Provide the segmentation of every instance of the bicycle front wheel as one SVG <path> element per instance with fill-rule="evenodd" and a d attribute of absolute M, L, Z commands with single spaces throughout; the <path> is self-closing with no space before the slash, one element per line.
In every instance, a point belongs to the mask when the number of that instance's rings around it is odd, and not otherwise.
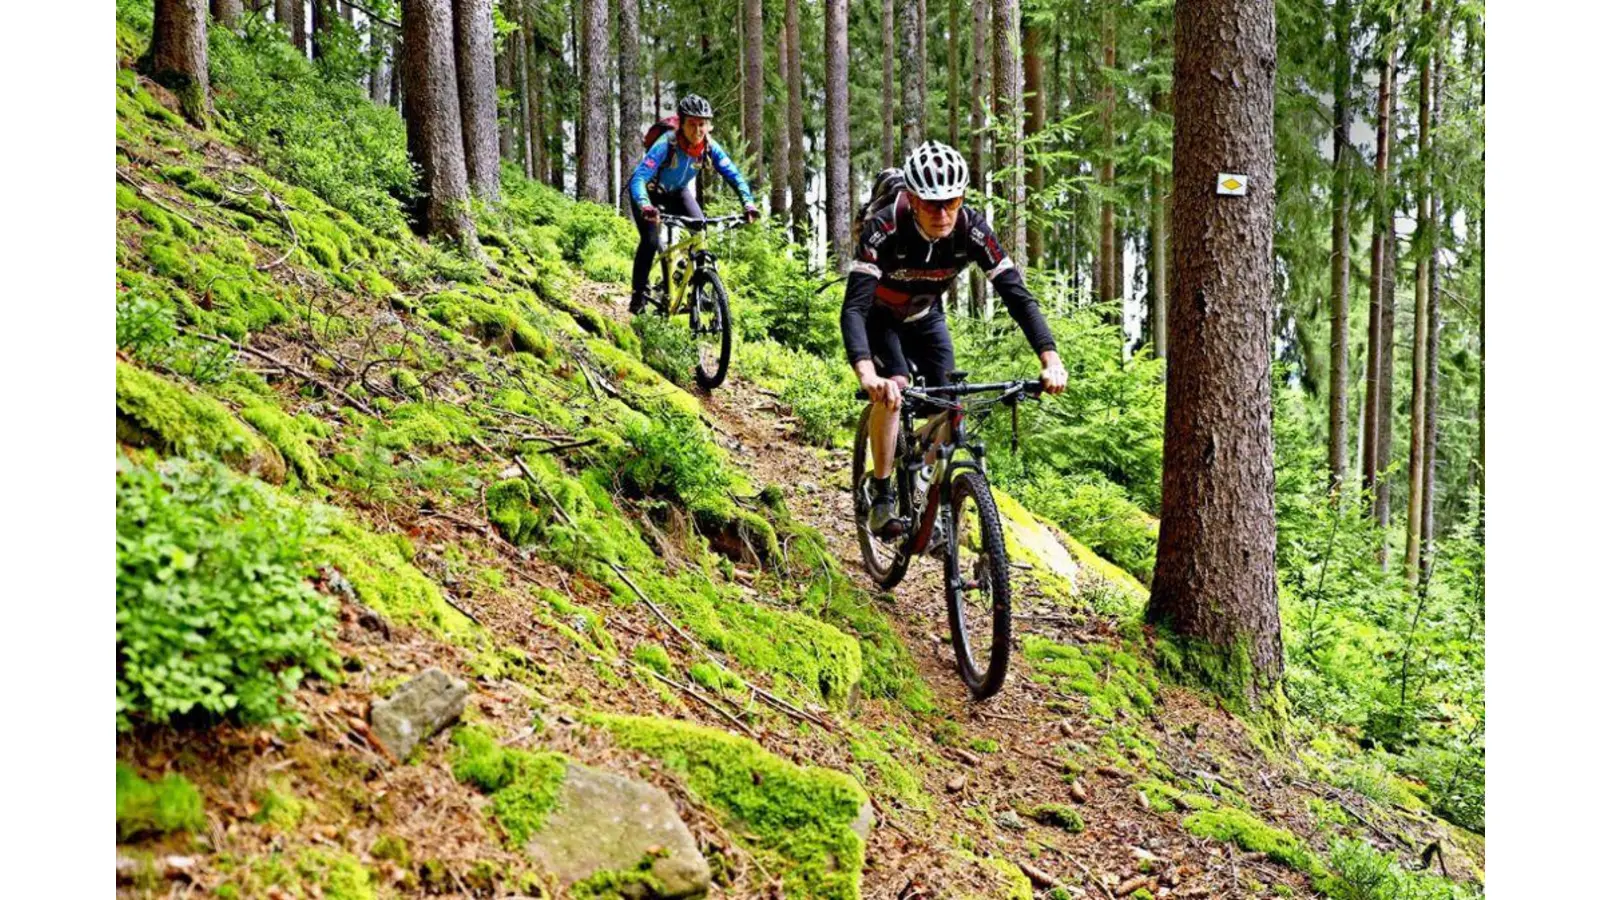
<path fill-rule="evenodd" d="M 873 458 L 870 441 L 870 420 L 873 406 L 869 403 L 863 410 L 859 419 L 852 458 L 852 471 L 851 484 L 854 519 L 864 566 L 869 576 L 883 590 L 892 589 L 903 579 L 909 565 L 909 558 L 897 552 L 910 535 L 887 541 L 873 534 L 868 525 L 870 502 L 867 490 L 868 482 L 873 472 Z M 897 461 L 905 454 L 906 438 L 903 432 L 898 437 L 895 457 Z M 898 493 L 898 515 L 906 515 L 909 509 L 903 491 Z"/>
<path fill-rule="evenodd" d="M 953 645 L 961 677 L 977 701 L 997 693 L 1007 675 L 1011 627 L 1008 565 L 1001 519 L 984 476 L 976 470 L 962 470 L 954 476 L 945 538 L 947 542 L 945 565 L 946 591 Z"/>
<path fill-rule="evenodd" d="M 731 355 L 732 327 L 727 295 L 716 269 L 702 269 L 697 274 L 692 290 L 690 316 L 691 336 L 696 356 L 695 379 L 701 388 L 708 391 L 722 384 L 727 374 Z"/>

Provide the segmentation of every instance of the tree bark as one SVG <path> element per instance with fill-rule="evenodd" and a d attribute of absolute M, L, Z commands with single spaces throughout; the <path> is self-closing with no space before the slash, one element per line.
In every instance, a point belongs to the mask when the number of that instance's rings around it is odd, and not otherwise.
<path fill-rule="evenodd" d="M 516 71 L 512 74 L 518 85 L 520 113 L 525 126 L 521 142 L 517 150 L 518 162 L 525 176 L 535 180 L 543 180 L 542 166 L 544 137 L 542 100 L 539 90 L 539 72 L 530 3 L 524 0 L 517 7 L 519 30 L 512 38 L 518 46 Z"/>
<path fill-rule="evenodd" d="M 998 75 L 996 86 L 996 109 L 1002 128 L 1002 138 L 997 141 L 1003 166 L 1008 172 L 1004 188 L 1009 210 L 1003 230 L 998 230 L 1019 267 L 1026 266 L 1026 236 L 1024 228 L 1024 183 L 1021 121 L 1022 99 L 1020 48 L 1021 41 L 1019 0 L 995 0 L 996 22 L 995 58 Z"/>
<path fill-rule="evenodd" d="M 197 127 L 206 127 L 211 111 L 208 74 L 207 23 L 208 8 L 205 0 L 155 0 L 151 45 L 142 61 L 142 67 L 153 80 L 174 91 L 185 119 Z"/>
<path fill-rule="evenodd" d="M 1383 262 L 1382 338 L 1381 343 L 1377 468 L 1380 473 L 1387 469 L 1393 454 L 1394 421 L 1395 333 L 1398 241 L 1394 213 L 1388 212 L 1384 242 L 1387 249 Z M 1392 477 L 1382 474 L 1378 480 L 1375 501 L 1374 519 L 1381 533 L 1386 533 L 1391 519 Z M 1386 536 L 1378 545 L 1377 562 L 1385 572 L 1388 567 L 1388 548 Z M 1392 114 L 1394 97 L 1391 92 L 1389 109 Z"/>
<path fill-rule="evenodd" d="M 1444 225 L 1451 220 L 1443 213 L 1442 192 L 1435 186 L 1431 191 L 1430 218 L 1432 239 L 1428 245 L 1429 261 L 1428 304 L 1427 400 L 1425 418 L 1423 489 L 1421 542 L 1422 546 L 1422 577 L 1427 578 L 1432 565 L 1435 536 L 1437 452 L 1440 396 L 1440 345 L 1444 322 L 1440 306 L 1441 282 L 1440 270 Z M 1431 106 L 1432 128 L 1436 133 L 1442 116 L 1442 99 L 1447 69 L 1445 63 L 1448 45 L 1446 24 L 1441 20 L 1437 29 L 1436 51 L 1432 58 L 1433 69 Z M 1430 183 L 1435 179 L 1436 162 L 1431 158 L 1428 162 Z"/>
<path fill-rule="evenodd" d="M 885 168 L 900 165 L 895 153 L 894 44 L 894 0 L 882 0 L 881 10 L 882 64 L 882 99 L 881 166 Z"/>
<path fill-rule="evenodd" d="M 971 110 L 971 148 L 969 160 L 969 176 L 973 187 L 980 193 L 987 193 L 985 149 L 990 74 L 991 70 L 989 39 L 992 32 L 992 11 L 989 0 L 973 0 L 973 64 Z M 969 314 L 974 318 L 982 317 L 987 308 L 987 279 L 974 267 L 969 276 Z"/>
<path fill-rule="evenodd" d="M 765 58 L 763 0 L 744 0 L 744 118 L 742 132 L 746 147 L 746 174 L 753 190 L 759 192 L 764 176 L 762 163 L 766 153 L 763 137 L 765 98 L 764 62 Z"/>
<path fill-rule="evenodd" d="M 1372 499 L 1373 520 L 1378 522 L 1377 485 L 1387 461 L 1380 456 L 1380 430 L 1393 411 L 1381 404 L 1382 375 L 1388 350 L 1384 341 L 1383 273 L 1387 258 L 1394 250 L 1387 242 L 1390 217 L 1388 207 L 1388 167 L 1390 114 L 1395 52 L 1391 46 L 1380 69 L 1376 107 L 1377 113 L 1374 167 L 1374 191 L 1370 263 L 1365 402 L 1362 469 L 1363 489 Z M 1380 43 L 1387 44 L 1389 37 L 1386 27 L 1380 34 Z"/>
<path fill-rule="evenodd" d="M 1276 593 L 1273 441 L 1271 426 L 1270 332 L 1273 310 L 1275 12 L 1271 0 L 1192 0 L 1176 7 L 1174 226 L 1176 278 L 1172 300 L 1171 374 L 1168 378 L 1161 521 L 1155 576 L 1146 619 L 1173 639 L 1181 653 L 1181 670 L 1230 699 L 1255 709 L 1281 712 L 1282 645 Z M 1223 170 L 1250 176 L 1246 196 L 1216 196 L 1215 174 Z"/>
<path fill-rule="evenodd" d="M 305 3 L 301 0 L 291 3 L 291 39 L 294 46 L 304 55 L 310 55 L 310 44 L 307 26 L 307 12 Z"/>
<path fill-rule="evenodd" d="M 849 245 L 850 227 L 850 191 L 849 98 L 848 5 L 846 0 L 827 0 L 825 30 L 826 51 L 825 114 L 827 209 L 828 230 L 837 270 L 843 274 L 851 263 L 852 249 Z"/>
<path fill-rule="evenodd" d="M 618 0 L 618 63 L 619 101 L 618 144 L 621 156 L 619 160 L 625 167 L 638 156 L 644 130 L 642 103 L 642 68 L 640 62 L 640 0 Z"/>
<path fill-rule="evenodd" d="M 337 18 L 336 0 L 311 0 L 310 7 L 311 19 L 310 38 L 312 59 L 323 59 L 327 52 L 327 39 Z"/>
<path fill-rule="evenodd" d="M 1167 201 L 1165 179 L 1160 169 L 1151 169 L 1151 204 L 1149 273 L 1150 277 L 1150 329 L 1154 356 L 1159 359 L 1166 359 L 1168 350 L 1168 324 L 1167 249 L 1166 209 Z"/>
<path fill-rule="evenodd" d="M 1433 240 L 1430 202 L 1431 188 L 1430 113 L 1432 70 L 1428 51 L 1425 46 L 1420 51 L 1418 158 L 1421 162 L 1417 206 L 1417 226 L 1412 240 L 1415 258 L 1413 355 L 1412 360 L 1413 377 L 1406 570 L 1407 582 L 1413 586 L 1418 583 L 1423 525 L 1426 417 L 1427 399 L 1427 345 L 1430 326 L 1428 306 L 1430 247 Z M 1425 34 L 1431 20 L 1432 0 L 1423 0 L 1421 28 Z"/>
<path fill-rule="evenodd" d="M 1348 316 L 1350 253 L 1349 229 L 1351 149 L 1349 145 L 1349 97 L 1351 73 L 1351 19 L 1350 0 L 1337 0 L 1334 13 L 1335 43 L 1333 154 L 1332 227 L 1330 317 L 1329 427 L 1328 460 L 1330 490 L 1338 492 L 1345 476 L 1347 454 Z"/>
<path fill-rule="evenodd" d="M 947 142 L 951 147 L 959 148 L 961 144 L 959 130 L 960 121 L 958 100 L 960 87 L 960 57 L 961 37 L 959 28 L 961 3 L 957 0 L 949 0 L 947 11 L 947 86 L 948 132 Z"/>
<path fill-rule="evenodd" d="M 609 105 L 610 101 L 608 3 L 604 0 L 583 0 L 581 110 L 583 129 L 579 144 L 577 193 L 579 198 L 602 204 L 607 203 L 608 183 L 606 160 L 606 136 L 609 124 Z"/>
<path fill-rule="evenodd" d="M 456 60 L 464 145 L 469 184 L 472 193 L 487 202 L 499 202 L 499 155 L 497 141 L 497 99 L 495 83 L 492 0 L 453 0 Z"/>
<path fill-rule="evenodd" d="M 454 30 L 450 0 L 404 0 L 402 9 L 403 47 L 402 74 L 406 99 L 405 113 L 410 151 L 421 170 L 421 186 L 425 199 L 422 225 L 425 234 L 473 245 L 476 233 L 467 207 L 468 185 L 454 47 Z"/>
<path fill-rule="evenodd" d="M 1121 283 L 1116 276 L 1118 262 L 1115 251 L 1116 222 L 1114 205 L 1108 193 L 1114 189 L 1115 173 L 1115 123 L 1114 119 L 1116 99 L 1114 86 L 1108 76 L 1102 76 L 1100 111 L 1101 149 L 1099 183 L 1106 196 L 1102 199 L 1100 213 L 1100 241 L 1097 277 L 1099 302 L 1110 303 L 1120 296 Z M 1112 8 L 1108 5 L 1102 13 L 1101 34 L 1102 65 L 1106 71 L 1114 70 L 1116 63 L 1116 31 Z M 1120 321 L 1120 313 L 1107 315 Z"/>
<path fill-rule="evenodd" d="M 1045 98 L 1042 57 L 1039 48 L 1040 26 L 1025 24 L 1023 28 L 1023 89 L 1025 101 L 1025 116 L 1024 129 L 1025 137 L 1031 138 L 1043 129 L 1045 122 Z M 1026 248 L 1025 261 L 1033 261 L 1036 266 L 1042 263 L 1044 248 L 1044 235 L 1040 216 L 1025 215 L 1026 229 Z M 1036 154 L 1029 154 L 1026 173 L 1027 193 L 1034 196 L 1036 205 L 1044 190 L 1044 170 Z"/>
<path fill-rule="evenodd" d="M 788 97 L 791 91 L 789 69 L 787 23 L 780 21 L 777 31 L 777 57 L 779 81 L 782 86 L 783 103 L 778 107 L 778 115 L 772 137 L 772 163 L 769 170 L 771 213 L 776 220 L 788 216 L 789 162 L 789 143 L 790 137 L 787 119 Z"/>
<path fill-rule="evenodd" d="M 804 110 L 803 106 L 804 72 L 801 60 L 798 0 L 786 0 L 784 30 L 786 37 L 784 45 L 787 57 L 787 97 L 788 157 L 787 168 L 790 184 L 790 203 L 793 241 L 803 244 L 810 229 L 810 211 L 807 203 L 804 136 Z"/>
<path fill-rule="evenodd" d="M 922 64 L 926 25 L 921 16 L 921 0 L 901 0 L 897 12 L 899 33 L 901 38 L 901 109 L 900 122 L 901 138 L 900 149 L 902 155 L 907 155 L 924 141 L 925 131 L 924 86 L 927 72 Z"/>
<path fill-rule="evenodd" d="M 210 9 L 212 18 L 216 20 L 218 24 L 228 28 L 236 28 L 243 14 L 244 9 L 242 0 L 210 0 Z"/>
<path fill-rule="evenodd" d="M 503 159 L 516 159 L 515 153 L 518 142 L 519 126 L 517 104 L 518 86 L 514 79 L 518 41 L 512 35 L 500 52 L 495 54 L 495 72 L 498 91 L 509 95 L 511 106 L 498 124 L 499 156 Z M 503 8 L 508 16 L 514 15 L 509 3 L 504 3 Z"/>

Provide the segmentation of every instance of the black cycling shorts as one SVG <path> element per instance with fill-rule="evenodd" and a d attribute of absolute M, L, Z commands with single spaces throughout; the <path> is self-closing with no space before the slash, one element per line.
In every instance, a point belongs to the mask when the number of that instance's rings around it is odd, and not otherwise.
<path fill-rule="evenodd" d="M 868 311 L 866 325 L 869 347 L 880 377 L 910 376 L 912 363 L 928 387 L 950 384 L 949 373 L 955 369 L 955 356 L 941 302 L 935 302 L 926 315 L 913 321 L 902 321 L 881 305 L 875 304 Z"/>

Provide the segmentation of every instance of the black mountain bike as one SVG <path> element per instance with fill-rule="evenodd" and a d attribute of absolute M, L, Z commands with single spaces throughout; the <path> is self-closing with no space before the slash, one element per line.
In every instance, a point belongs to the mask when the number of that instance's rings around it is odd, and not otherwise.
<path fill-rule="evenodd" d="M 1037 398 L 1042 388 L 1039 380 L 976 384 L 964 384 L 965 372 L 953 372 L 951 385 L 926 388 L 919 380 L 902 392 L 901 423 L 895 455 L 896 517 L 876 536 L 868 527 L 870 503 L 867 487 L 873 469 L 869 436 L 871 405 L 861 413 L 854 446 L 852 476 L 856 528 L 866 570 L 881 589 L 890 590 L 902 580 L 913 556 L 924 552 L 944 558 L 944 582 L 952 639 L 960 674 L 975 699 L 984 699 L 999 691 L 1008 669 L 1011 629 L 1009 572 L 1002 522 L 986 479 L 983 442 L 967 438 L 968 418 L 980 421 L 1002 404 L 1012 409 L 1014 441 L 1017 404 L 1025 397 Z M 931 416 L 920 428 L 912 429 L 917 416 Z M 868 399 L 865 391 L 857 391 L 857 399 Z M 926 461 L 932 448 L 934 461 L 930 467 Z"/>
<path fill-rule="evenodd" d="M 728 372 L 732 341 L 732 324 L 727 293 L 719 276 L 716 257 L 709 249 L 706 230 L 708 226 L 737 227 L 745 222 L 740 215 L 699 218 L 662 214 L 660 218 L 660 248 L 661 278 L 650 287 L 648 301 L 660 315 L 667 318 L 687 312 L 691 340 L 696 358 L 695 379 L 702 389 L 710 390 L 722 384 Z M 681 228 L 684 237 L 672 238 Z"/>

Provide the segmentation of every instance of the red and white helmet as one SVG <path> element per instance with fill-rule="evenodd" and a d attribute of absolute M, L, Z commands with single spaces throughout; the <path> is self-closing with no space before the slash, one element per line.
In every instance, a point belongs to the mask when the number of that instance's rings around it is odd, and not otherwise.
<path fill-rule="evenodd" d="M 903 167 L 907 189 L 923 200 L 946 200 L 964 195 L 969 181 L 969 169 L 962 155 L 952 147 L 937 141 L 928 141 L 915 148 L 906 159 Z"/>

